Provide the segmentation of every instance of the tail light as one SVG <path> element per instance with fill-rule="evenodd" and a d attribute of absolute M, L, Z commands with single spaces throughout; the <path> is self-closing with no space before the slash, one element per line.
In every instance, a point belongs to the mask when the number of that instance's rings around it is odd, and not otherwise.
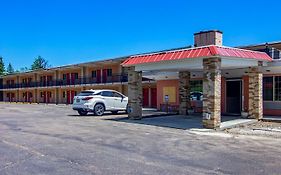
<path fill-rule="evenodd" d="M 94 97 L 86 97 L 81 100 L 87 101 L 93 98 Z"/>

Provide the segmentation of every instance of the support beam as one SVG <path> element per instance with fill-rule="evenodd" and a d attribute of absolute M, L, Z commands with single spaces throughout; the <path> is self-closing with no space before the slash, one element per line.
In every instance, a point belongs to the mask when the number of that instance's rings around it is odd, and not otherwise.
<path fill-rule="evenodd" d="M 215 129 L 213 128 L 218 128 L 220 127 L 221 119 L 221 59 L 219 58 L 207 58 L 203 60 L 203 67 L 204 71 L 203 80 L 203 126 L 206 128 Z"/>
<path fill-rule="evenodd" d="M 251 68 L 248 69 L 250 69 L 249 72 L 249 118 L 260 119 L 264 118 L 263 117 L 263 99 L 262 97 L 263 75 L 259 67 L 255 67 Z"/>
<path fill-rule="evenodd" d="M 186 71 L 180 71 L 179 74 L 179 114 L 182 115 L 188 115 L 188 110 L 190 107 L 190 97 L 189 99 L 190 93 L 190 72 Z"/>
<path fill-rule="evenodd" d="M 128 115 L 130 119 L 141 119 L 142 117 L 142 72 L 139 72 L 135 71 L 135 67 L 132 67 L 128 68 L 128 99 L 129 97 L 128 106 L 129 111 Z"/>

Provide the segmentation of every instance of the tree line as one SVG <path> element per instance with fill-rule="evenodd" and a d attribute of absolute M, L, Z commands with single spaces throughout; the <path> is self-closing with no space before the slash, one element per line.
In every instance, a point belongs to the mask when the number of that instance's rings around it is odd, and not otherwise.
<path fill-rule="evenodd" d="M 10 62 L 6 68 L 5 66 L 3 57 L 0 56 L 0 76 L 16 73 L 26 72 L 32 70 L 42 69 L 46 69 L 46 68 L 50 67 L 47 60 L 40 56 L 39 56 L 36 58 L 34 60 L 32 64 L 29 68 L 27 67 L 23 67 L 18 70 L 15 70 Z"/>

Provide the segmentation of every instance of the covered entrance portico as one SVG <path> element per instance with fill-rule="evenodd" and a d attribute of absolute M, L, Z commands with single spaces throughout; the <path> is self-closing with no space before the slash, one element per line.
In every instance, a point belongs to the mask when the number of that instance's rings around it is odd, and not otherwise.
<path fill-rule="evenodd" d="M 227 70 L 243 69 L 248 70 L 243 73 L 247 76 L 248 89 L 243 89 L 243 91 L 247 91 L 248 96 L 246 100 L 248 108 L 247 110 L 249 118 L 260 119 L 263 117 L 262 94 L 262 67 L 266 65 L 272 59 L 264 53 L 213 45 L 208 46 L 198 47 L 187 49 L 182 49 L 164 52 L 132 56 L 123 63 L 123 66 L 128 67 L 128 75 L 129 119 L 142 119 L 142 76 L 152 72 L 175 72 L 178 74 L 179 84 L 178 92 L 179 104 L 179 114 L 184 115 L 188 115 L 188 109 L 190 105 L 190 100 L 189 96 L 190 92 L 190 80 L 193 72 L 200 72 L 203 80 L 203 126 L 206 128 L 220 128 L 222 107 L 226 107 L 222 103 L 222 81 L 227 81 L 222 76 L 222 72 L 227 72 Z M 243 109 L 238 106 L 232 109 L 227 109 L 237 111 Z M 228 97 L 232 96 L 237 97 L 237 94 L 229 94 Z M 235 105 L 239 105 L 236 98 Z M 238 97 L 242 102 L 242 97 Z M 235 99 L 231 101 L 235 102 Z"/>

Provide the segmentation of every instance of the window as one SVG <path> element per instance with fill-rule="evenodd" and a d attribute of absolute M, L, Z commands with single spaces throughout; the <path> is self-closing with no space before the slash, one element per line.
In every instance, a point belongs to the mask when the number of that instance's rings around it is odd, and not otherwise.
<path fill-rule="evenodd" d="M 111 91 L 103 91 L 102 94 L 102 96 L 107 97 L 113 97 L 113 92 Z"/>
<path fill-rule="evenodd" d="M 66 96 L 66 94 L 64 90 L 63 92 L 63 98 L 67 97 Z"/>
<path fill-rule="evenodd" d="M 74 78 L 77 79 L 78 79 L 78 73 L 74 73 Z"/>
<path fill-rule="evenodd" d="M 66 76 L 67 78 L 66 74 L 63 74 L 63 80 L 66 80 L 67 79 Z"/>
<path fill-rule="evenodd" d="M 97 76 L 97 71 L 95 70 L 96 71 L 92 71 L 92 78 L 96 78 Z"/>
<path fill-rule="evenodd" d="M 190 82 L 190 91 L 193 92 L 203 92 L 203 81 L 201 80 L 193 80 L 191 81 Z"/>
<path fill-rule="evenodd" d="M 42 91 L 40 94 L 41 98 L 44 96 Z"/>
<path fill-rule="evenodd" d="M 107 69 L 107 76 L 112 76 L 112 69 Z"/>
<path fill-rule="evenodd" d="M 94 92 L 92 91 L 83 91 L 79 93 L 78 96 L 90 96 L 94 94 Z"/>
<path fill-rule="evenodd" d="M 120 94 L 116 92 L 113 92 L 113 96 L 116 97 L 122 98 L 124 97 Z"/>
<path fill-rule="evenodd" d="M 273 77 L 264 77 L 263 80 L 263 100 L 272 101 L 273 101 Z"/>
<path fill-rule="evenodd" d="M 275 90 L 275 100 L 277 101 L 281 101 L 281 76 L 276 76 L 275 79 L 275 88 L 274 86 Z"/>

